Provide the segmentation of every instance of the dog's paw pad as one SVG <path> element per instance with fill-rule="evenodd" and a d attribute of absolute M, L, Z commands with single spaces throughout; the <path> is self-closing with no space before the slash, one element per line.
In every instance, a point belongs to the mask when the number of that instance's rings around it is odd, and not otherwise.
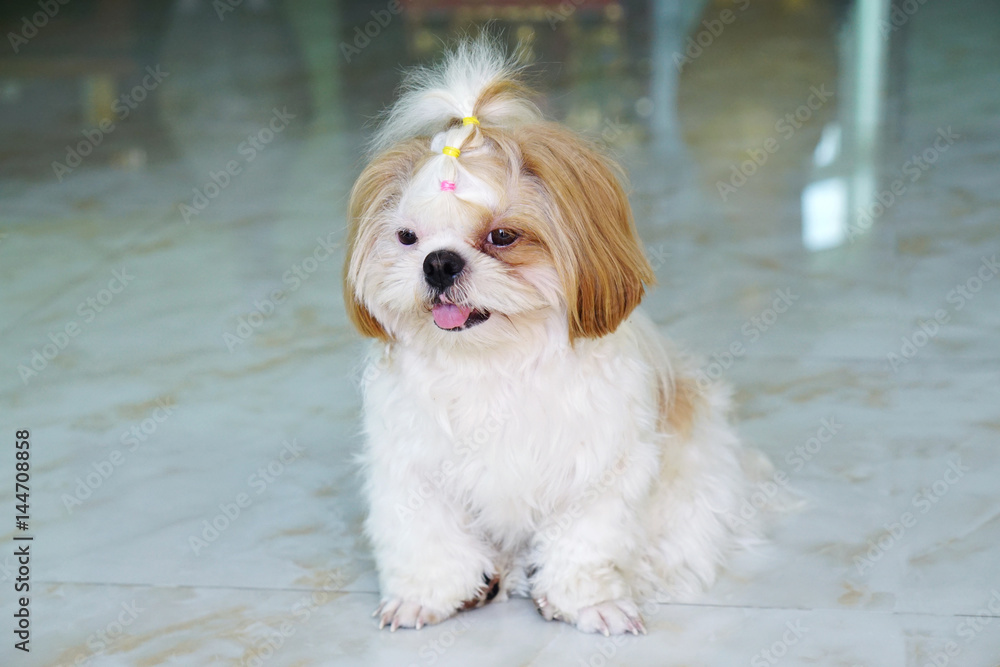
<path fill-rule="evenodd" d="M 418 630 L 424 626 L 439 623 L 449 616 L 423 606 L 418 602 L 393 598 L 383 601 L 375 611 L 373 616 L 379 616 L 379 629 L 384 629 L 387 625 L 392 633 L 399 628 L 414 628 Z"/>
<path fill-rule="evenodd" d="M 606 601 L 598 604 L 580 609 L 576 623 L 577 627 L 584 632 L 600 633 L 606 636 L 630 633 L 634 635 L 646 634 L 646 629 L 636 606 L 631 600 L 624 599 Z"/>
<path fill-rule="evenodd" d="M 476 596 L 463 602 L 459 609 L 466 610 L 482 607 L 490 602 L 499 594 L 500 588 L 500 579 L 499 574 L 491 575 L 484 573 L 483 578 L 483 582 L 476 594 Z"/>

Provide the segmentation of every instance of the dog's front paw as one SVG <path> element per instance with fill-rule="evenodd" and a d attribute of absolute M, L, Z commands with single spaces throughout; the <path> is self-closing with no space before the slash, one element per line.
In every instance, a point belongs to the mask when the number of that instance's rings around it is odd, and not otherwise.
<path fill-rule="evenodd" d="M 577 616 L 576 625 L 581 631 L 588 632 L 601 633 L 606 636 L 622 634 L 630 632 L 634 635 L 646 634 L 646 629 L 638 609 L 632 600 L 626 599 L 616 599 L 607 601 L 580 609 Z"/>
<path fill-rule="evenodd" d="M 547 620 L 560 620 L 574 624 L 581 631 L 591 633 L 601 633 L 606 636 L 630 633 L 636 635 L 647 632 L 638 609 L 634 602 L 628 599 L 609 600 L 579 609 L 575 614 L 566 613 L 549 602 L 544 596 L 535 600 L 539 613 Z"/>
<path fill-rule="evenodd" d="M 448 611 L 433 609 L 413 600 L 405 600 L 401 598 L 391 598 L 382 601 L 373 614 L 379 617 L 379 626 L 380 630 L 388 625 L 393 632 L 399 628 L 414 628 L 418 630 L 427 625 L 437 624 L 453 615 L 457 611 L 453 609 Z"/>

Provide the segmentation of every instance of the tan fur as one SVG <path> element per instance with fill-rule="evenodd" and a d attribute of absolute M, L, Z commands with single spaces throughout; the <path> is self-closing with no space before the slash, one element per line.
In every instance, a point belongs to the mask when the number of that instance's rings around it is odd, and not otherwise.
<path fill-rule="evenodd" d="M 672 393 L 661 389 L 661 414 L 669 432 L 677 435 L 687 441 L 691 436 L 698 412 L 704 408 L 705 400 L 699 391 L 696 383 L 693 379 L 685 377 L 675 378 Z"/>
<path fill-rule="evenodd" d="M 355 288 L 361 259 L 368 255 L 375 240 L 373 234 L 363 235 L 362 231 L 384 208 L 399 198 L 406 182 L 418 167 L 422 157 L 427 157 L 427 138 L 415 138 L 390 149 L 375 157 L 358 178 L 350 195 L 346 256 L 343 286 L 345 307 L 350 319 L 361 334 L 388 342 L 390 335 L 359 299 Z"/>
<path fill-rule="evenodd" d="M 532 100 L 535 96 L 534 92 L 521 81 L 514 79 L 498 79 L 482 90 L 474 106 L 474 115 L 488 118 L 491 107 L 502 103 L 507 100 Z"/>
<path fill-rule="evenodd" d="M 462 142 L 462 166 L 486 181 L 498 184 L 500 193 L 520 187 L 520 210 L 507 210 L 504 197 L 497 212 L 484 212 L 483 237 L 494 227 L 509 226 L 523 235 L 511 248 L 488 250 L 492 255 L 513 266 L 548 260 L 553 264 L 564 288 L 570 340 L 601 337 L 614 331 L 640 302 L 646 285 L 655 283 L 653 272 L 641 248 L 624 189 L 615 174 L 621 169 L 568 129 L 543 121 L 522 124 L 514 128 L 493 127 L 484 116 L 480 126 L 470 127 Z M 373 220 L 384 206 L 398 198 L 404 182 L 430 156 L 428 137 L 417 137 L 377 156 L 361 175 L 351 194 L 348 260 L 345 270 L 345 302 L 350 318 L 362 334 L 388 341 L 389 334 L 357 297 L 355 283 L 360 259 L 371 248 L 358 246 L 365 222 Z M 476 104 L 477 112 L 506 97 L 526 95 L 525 88 L 518 82 L 504 79 L 485 89 Z M 456 127 L 462 120 L 454 118 L 449 125 Z M 484 239 L 472 239 L 479 245 Z"/>
<path fill-rule="evenodd" d="M 599 152 L 568 130 L 552 123 L 537 123 L 517 128 L 516 137 L 522 152 L 524 169 L 545 188 L 555 207 L 553 213 L 556 217 L 548 228 L 539 230 L 542 241 L 550 250 L 567 299 L 570 338 L 603 336 L 615 330 L 640 302 L 646 285 L 654 282 L 653 272 L 641 249 L 625 193 L 614 173 L 614 168 Z"/>

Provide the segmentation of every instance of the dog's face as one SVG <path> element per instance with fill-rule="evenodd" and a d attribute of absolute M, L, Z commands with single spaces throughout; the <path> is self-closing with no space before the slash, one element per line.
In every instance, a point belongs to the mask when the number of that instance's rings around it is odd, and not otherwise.
<path fill-rule="evenodd" d="M 378 154 L 357 181 L 351 196 L 348 258 L 345 271 L 345 302 L 352 319 L 363 334 L 389 340 L 474 349 L 519 343 L 527 336 L 596 337 L 613 331 L 639 302 L 652 273 L 638 243 L 628 204 L 611 164 L 565 128 L 539 121 L 511 128 L 491 127 L 485 117 L 481 125 L 458 122 L 431 138 L 425 136 L 402 141 Z"/>

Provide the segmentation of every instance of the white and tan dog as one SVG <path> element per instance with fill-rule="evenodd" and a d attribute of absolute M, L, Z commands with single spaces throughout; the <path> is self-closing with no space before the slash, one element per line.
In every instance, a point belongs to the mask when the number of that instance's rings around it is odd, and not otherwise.
<path fill-rule="evenodd" d="M 380 627 L 423 627 L 495 597 L 531 596 L 546 619 L 561 619 L 589 632 L 645 632 L 637 603 L 661 592 L 681 600 L 711 583 L 729 551 L 754 539 L 754 529 L 733 519 L 764 462 L 743 449 L 727 422 L 728 398 L 725 389 L 700 386 L 663 343 L 650 321 L 635 309 L 654 275 L 642 251 L 616 166 L 569 130 L 542 119 L 518 78 L 518 67 L 487 39 L 463 43 L 436 68 L 413 71 L 375 137 L 374 156 L 352 190 L 344 301 L 357 329 L 378 341 L 363 383 L 366 443 L 363 458 L 369 514 L 365 528 L 374 548 L 381 589 Z"/>

